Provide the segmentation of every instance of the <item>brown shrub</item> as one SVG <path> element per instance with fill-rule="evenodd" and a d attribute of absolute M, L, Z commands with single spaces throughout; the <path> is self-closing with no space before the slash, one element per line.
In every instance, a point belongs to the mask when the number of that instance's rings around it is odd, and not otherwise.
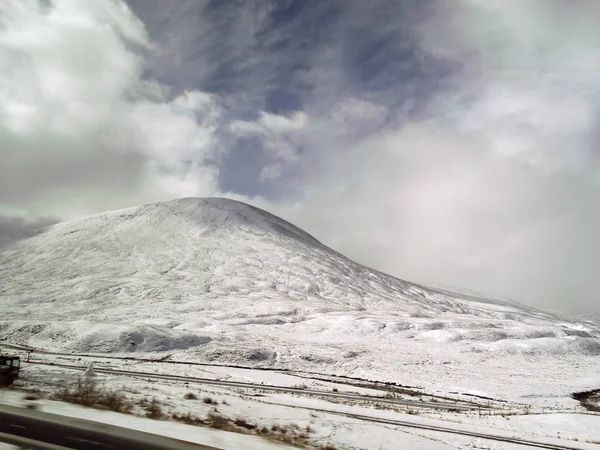
<path fill-rule="evenodd" d="M 241 418 L 236 418 L 234 422 L 235 425 L 239 427 L 246 428 L 244 429 L 252 430 L 256 429 L 256 425 L 248 423 L 245 419 Z"/>
<path fill-rule="evenodd" d="M 120 392 L 109 390 L 102 387 L 94 380 L 79 377 L 76 382 L 69 386 L 64 386 L 59 388 L 54 391 L 50 398 L 54 400 L 58 400 L 82 405 L 92 407 L 102 407 L 113 411 L 126 413 L 131 411 L 132 405 L 130 401 Z"/>
<path fill-rule="evenodd" d="M 223 430 L 231 428 L 231 421 L 230 419 L 215 412 L 210 412 L 207 417 L 205 421 L 206 425 L 212 428 L 219 429 Z"/>
<path fill-rule="evenodd" d="M 163 419 L 166 417 L 159 402 L 154 398 L 151 401 L 145 400 L 140 401 L 139 404 L 145 411 L 145 417 L 156 420 Z"/>

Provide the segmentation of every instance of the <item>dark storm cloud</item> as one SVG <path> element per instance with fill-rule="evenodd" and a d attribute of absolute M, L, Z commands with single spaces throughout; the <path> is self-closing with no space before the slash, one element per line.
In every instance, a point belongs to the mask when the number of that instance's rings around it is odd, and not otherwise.
<path fill-rule="evenodd" d="M 393 114 L 399 113 L 408 120 L 426 116 L 432 100 L 447 90 L 461 69 L 456 61 L 434 57 L 421 46 L 419 28 L 424 19 L 433 13 L 438 2 L 375 0 L 369 3 L 358 0 L 313 1 L 193 1 L 161 2 L 150 8 L 142 0 L 129 0 L 131 7 L 145 23 L 156 45 L 149 59 L 150 73 L 165 83 L 184 89 L 196 88 L 220 94 L 224 106 L 225 122 L 238 119 L 253 120 L 263 111 L 287 115 L 299 110 L 326 116 L 334 104 L 349 98 L 361 99 L 386 108 Z M 280 178 L 264 176 L 264 165 L 277 164 L 269 152 L 256 143 L 256 139 L 222 136 L 222 142 L 227 154 L 220 160 L 219 183 L 222 190 L 277 199 L 283 192 L 294 193 L 304 176 L 287 166 L 278 171 Z M 297 148 L 305 162 L 330 151 L 332 146 L 314 142 Z"/>
<path fill-rule="evenodd" d="M 191 1 L 165 2 L 150 9 L 143 0 L 130 0 L 129 4 L 147 25 L 150 34 L 158 44 L 150 65 L 153 74 L 165 82 L 183 88 L 198 88 L 233 97 L 239 112 L 264 110 L 275 113 L 283 113 L 301 109 L 308 103 L 318 101 L 318 96 L 363 95 L 399 106 L 409 100 L 415 105 L 425 104 L 445 87 L 456 68 L 453 63 L 432 57 L 422 49 L 415 28 L 431 13 L 437 2 L 375 0 L 368 2 L 354 0 L 316 1 L 242 1 L 238 2 L 206 1 Z"/>

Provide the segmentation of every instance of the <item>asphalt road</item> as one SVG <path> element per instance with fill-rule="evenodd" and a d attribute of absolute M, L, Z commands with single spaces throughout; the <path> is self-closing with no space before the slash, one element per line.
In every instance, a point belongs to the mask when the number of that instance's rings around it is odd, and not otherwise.
<path fill-rule="evenodd" d="M 242 388 L 247 389 L 294 393 L 319 397 L 330 397 L 400 405 L 423 409 L 451 409 L 464 411 L 481 409 L 477 405 L 436 402 L 432 403 L 402 399 L 396 399 L 339 392 L 335 392 L 242 382 L 217 380 L 207 378 L 191 377 L 95 367 L 94 372 L 112 375 L 136 377 L 146 379 L 158 379 L 201 384 Z M 85 448 L 95 449 L 128 448 L 146 448 L 150 450 L 159 447 L 149 447 L 147 443 L 140 447 L 127 447 L 122 439 L 126 438 L 130 433 L 139 433 L 124 429 L 119 430 L 123 435 L 113 436 L 111 426 L 93 423 L 86 425 L 87 429 L 68 434 L 60 433 L 65 437 L 69 435 L 69 442 L 56 440 L 52 435 L 58 430 L 46 426 L 38 421 L 25 423 L 6 420 L 0 405 L 0 442 L 3 435 L 22 430 L 25 425 L 34 437 L 45 439 L 55 445 L 73 444 L 78 438 L 80 443 L 85 443 Z M 583 450 L 583 447 L 565 443 L 542 442 L 468 430 L 464 429 L 430 425 L 404 420 L 396 420 L 315 408 L 306 408 L 325 413 L 343 416 L 360 420 L 389 425 L 459 435 L 520 445 L 528 447 L 555 450 Z M 87 370 L 84 366 L 31 361 L 30 364 L 40 364 L 80 371 Z M 95 434 L 93 439 L 88 435 L 90 428 L 95 433 L 111 433 L 110 443 L 105 443 L 106 439 Z M 21 415 L 38 414 L 46 414 L 35 411 L 21 410 Z M 196 449 L 208 447 L 192 446 Z M 173 449 L 182 447 L 161 447 Z M 151 435 L 154 443 L 156 437 Z"/>
<path fill-rule="evenodd" d="M 220 450 L 213 447 L 190 443 L 151 434 L 105 424 L 0 404 L 0 441 L 18 445 L 25 444 L 29 448 L 36 450 L 56 450 L 79 449 L 104 450 Z M 581 446 L 535 441 L 511 437 L 399 420 L 388 419 L 329 410 L 316 409 L 314 410 L 361 420 L 395 426 L 466 436 L 536 448 L 555 450 L 584 450 Z"/>
<path fill-rule="evenodd" d="M 109 450 L 220 450 L 214 447 L 200 445 L 120 427 L 69 417 L 5 405 L 0 405 L 0 441 L 16 444 L 18 442 L 24 443 L 23 439 L 28 440 L 32 448 L 49 449 L 65 448 L 70 449 Z"/>

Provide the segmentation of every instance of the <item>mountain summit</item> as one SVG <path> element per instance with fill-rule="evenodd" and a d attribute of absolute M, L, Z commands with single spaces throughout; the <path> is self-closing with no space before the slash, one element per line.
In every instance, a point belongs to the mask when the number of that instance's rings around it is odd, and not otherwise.
<path fill-rule="evenodd" d="M 263 210 L 232 200 L 217 198 L 188 198 L 109 212 L 54 225 L 0 250 L 0 299 L 3 309 L 0 325 L 0 338 L 17 343 L 74 352 L 174 352 L 179 358 L 241 364 L 359 374 L 396 374 L 404 365 L 440 361 L 462 361 L 493 354 L 495 358 L 513 355 L 541 356 L 600 355 L 600 335 L 596 326 L 510 302 L 455 294 L 410 283 L 357 264 L 329 248 L 299 228 Z"/>

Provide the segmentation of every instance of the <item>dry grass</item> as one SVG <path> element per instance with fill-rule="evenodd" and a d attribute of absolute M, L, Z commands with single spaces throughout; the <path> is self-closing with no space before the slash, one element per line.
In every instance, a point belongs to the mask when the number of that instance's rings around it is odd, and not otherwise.
<path fill-rule="evenodd" d="M 257 434 L 269 440 L 283 443 L 299 447 L 306 447 L 309 443 L 309 433 L 307 429 L 303 429 L 294 423 L 285 425 L 275 424 L 269 428 L 263 427 L 258 430 Z"/>
<path fill-rule="evenodd" d="M 190 425 L 204 425 L 204 420 L 198 418 L 194 416 L 189 412 L 185 414 L 178 414 L 176 413 L 171 415 L 171 419 L 175 421 L 184 423 Z"/>
<path fill-rule="evenodd" d="M 54 400 L 58 400 L 102 409 L 107 409 L 118 412 L 127 413 L 131 411 L 133 404 L 120 392 L 110 390 L 102 387 L 94 380 L 79 377 L 73 384 L 64 386 L 57 389 L 53 393 L 50 398 Z"/>
<path fill-rule="evenodd" d="M 145 410 L 145 417 L 156 420 L 165 419 L 166 417 L 159 402 L 154 398 L 151 400 L 141 400 L 138 404 L 141 408 Z"/>
<path fill-rule="evenodd" d="M 168 419 L 192 425 L 205 426 L 216 429 L 260 436 L 270 441 L 279 442 L 298 447 L 305 448 L 310 444 L 310 436 L 313 431 L 309 426 L 302 428 L 295 424 L 274 424 L 270 427 L 260 426 L 241 417 L 232 419 L 219 413 L 215 408 L 204 418 L 196 417 L 189 412 L 184 414 L 168 414 L 163 411 L 163 407 L 156 398 L 140 400 L 137 404 L 144 412 L 144 416 L 155 420 Z M 52 394 L 51 399 L 74 403 L 86 406 L 112 410 L 123 413 L 132 413 L 133 403 L 120 392 L 107 389 L 101 386 L 94 380 L 80 377 L 70 385 L 59 388 Z M 206 404 L 217 405 L 217 401 L 210 397 L 205 397 L 201 400 Z M 320 446 L 318 450 L 336 450 L 332 445 Z M 189 392 L 185 395 L 185 399 L 198 399 L 194 393 Z"/>
<path fill-rule="evenodd" d="M 303 448 L 309 445 L 309 435 L 313 431 L 310 427 L 302 428 L 295 424 L 279 425 L 281 424 L 273 424 L 270 428 L 265 426 L 261 427 L 246 420 L 245 418 L 239 417 L 232 419 L 220 414 L 217 410 L 213 410 L 203 419 L 194 416 L 190 413 L 182 414 L 173 414 L 170 418 L 173 420 L 191 425 L 196 425 L 205 426 L 216 429 L 227 431 L 260 436 L 268 440 L 276 442 L 280 442 Z M 323 449 L 333 449 L 333 447 L 320 447 Z"/>
<path fill-rule="evenodd" d="M 219 403 L 212 398 L 210 397 L 205 397 L 202 399 L 203 403 L 207 404 L 216 405 Z"/>
<path fill-rule="evenodd" d="M 236 418 L 233 423 L 237 426 L 249 430 L 254 430 L 258 427 L 254 424 L 252 424 L 248 422 L 243 418 Z"/>
<path fill-rule="evenodd" d="M 232 423 L 231 419 L 219 414 L 215 411 L 210 412 L 205 420 L 205 424 L 210 427 L 216 429 L 233 431 Z"/>

